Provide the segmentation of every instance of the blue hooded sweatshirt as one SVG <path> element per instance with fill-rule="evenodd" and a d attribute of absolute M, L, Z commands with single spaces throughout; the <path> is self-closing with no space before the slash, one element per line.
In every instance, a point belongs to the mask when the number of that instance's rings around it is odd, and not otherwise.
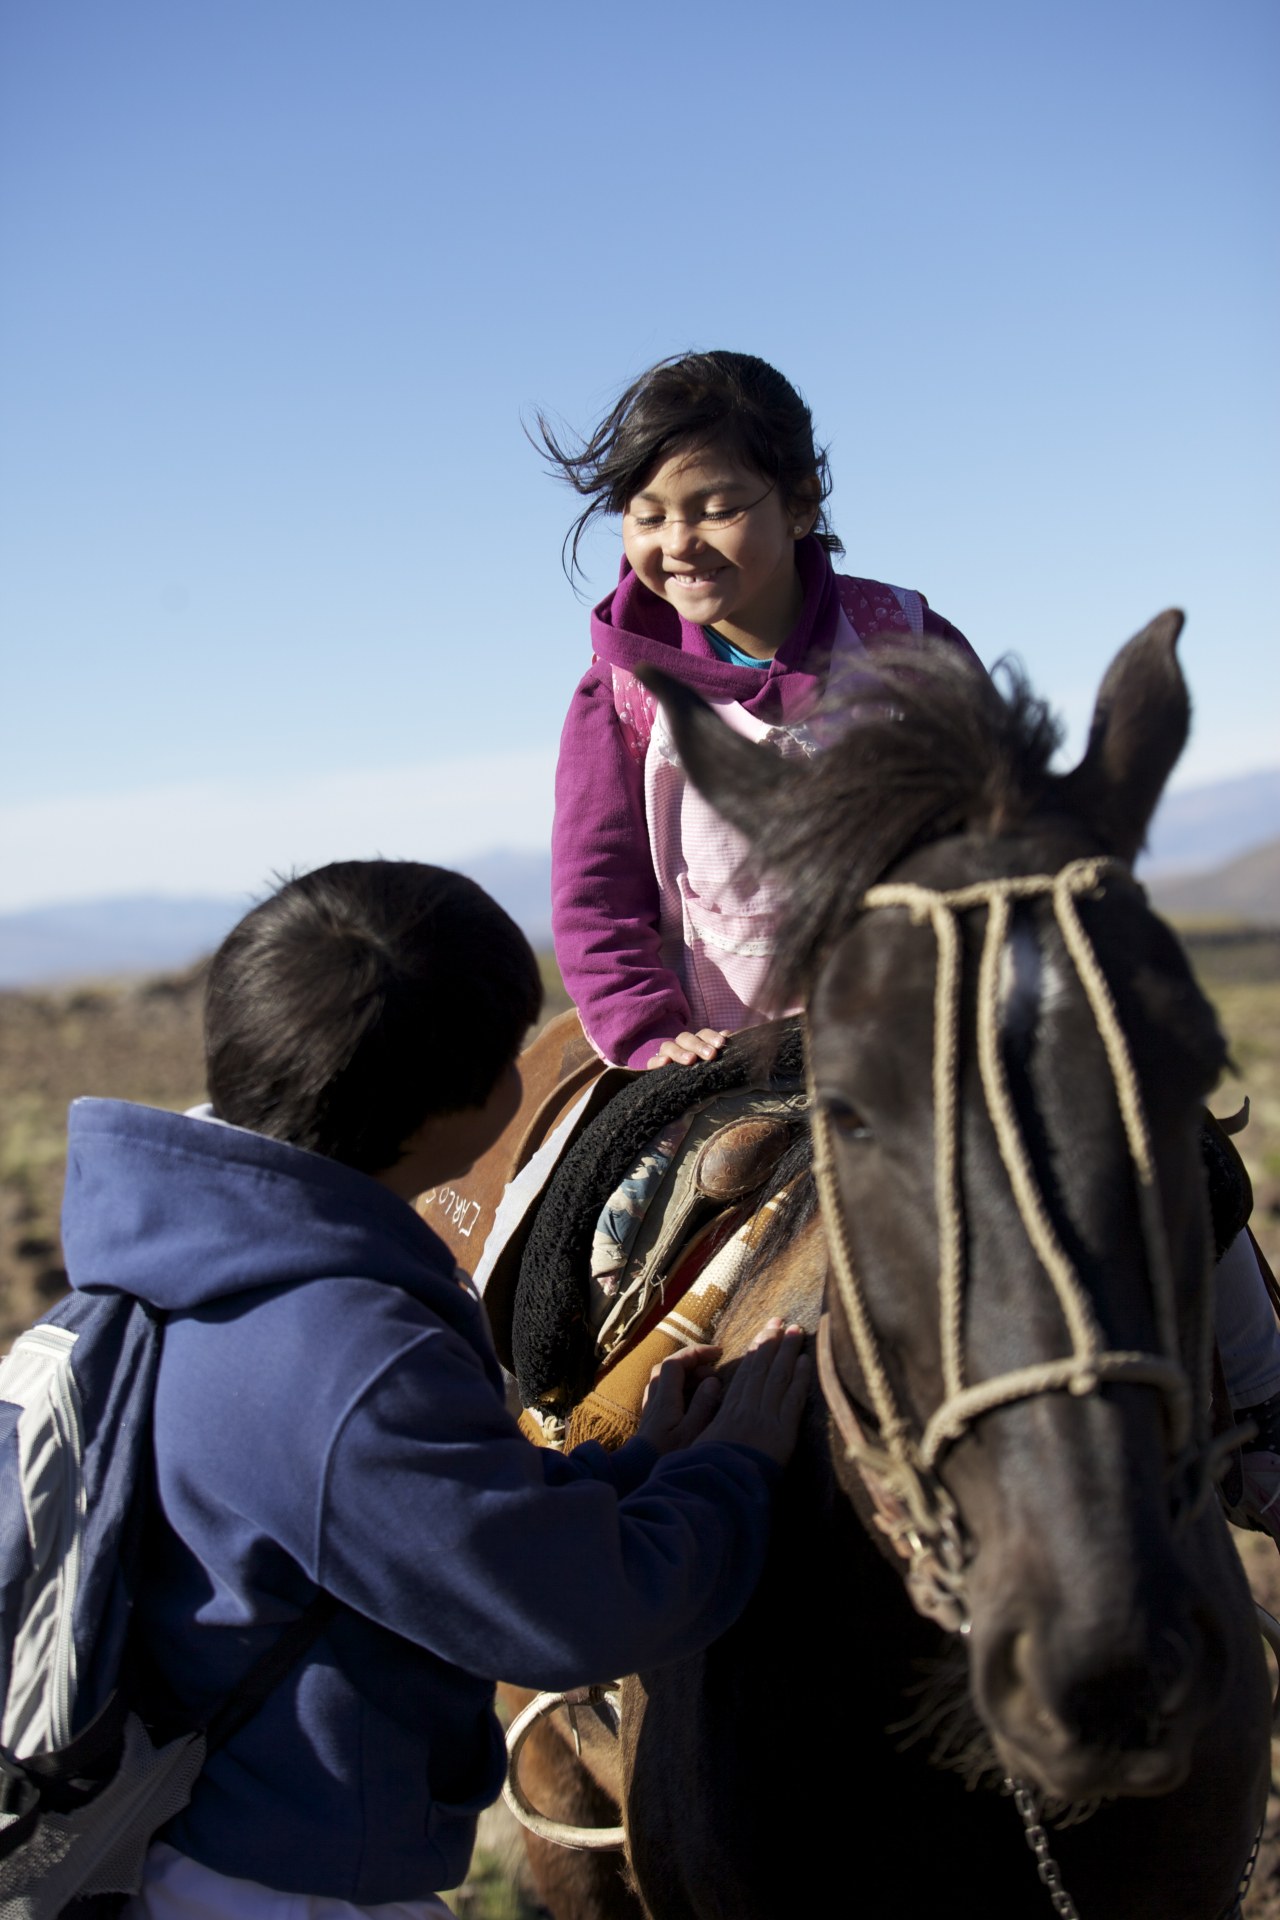
<path fill-rule="evenodd" d="M 659 1459 L 640 1441 L 611 1456 L 590 1445 L 566 1457 L 531 1447 L 507 1413 L 481 1306 L 458 1279 L 450 1253 L 404 1201 L 359 1171 L 240 1129 L 114 1101 L 78 1100 L 71 1111 L 64 1237 L 74 1287 L 136 1294 L 168 1315 L 155 1402 L 155 1458 L 161 1515 L 148 1547 L 137 1611 L 145 1642 L 166 1681 L 192 1715 L 212 1708 L 320 1588 L 344 1603 L 321 1638 L 200 1776 L 191 1805 L 164 1833 L 172 1845 L 215 1870 L 285 1891 L 338 1897 L 364 1905 L 417 1898 L 464 1879 L 478 1812 L 498 1794 L 504 1762 L 492 1681 L 555 1689 L 666 1663 L 701 1648 L 731 1625 L 752 1590 L 762 1563 L 775 1467 L 750 1449 L 713 1443 Z"/>

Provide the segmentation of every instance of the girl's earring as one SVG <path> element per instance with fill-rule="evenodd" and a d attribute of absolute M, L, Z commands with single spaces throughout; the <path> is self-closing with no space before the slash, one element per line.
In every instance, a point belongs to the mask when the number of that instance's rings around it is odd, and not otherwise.
<path fill-rule="evenodd" d="M 802 524 L 796 524 L 793 528 L 793 535 L 796 537 L 800 537 L 803 532 L 803 528 Z"/>

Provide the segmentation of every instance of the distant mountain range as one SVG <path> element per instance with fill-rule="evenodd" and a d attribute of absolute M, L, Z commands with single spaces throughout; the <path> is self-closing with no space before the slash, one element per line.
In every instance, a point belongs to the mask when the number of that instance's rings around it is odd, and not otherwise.
<path fill-rule="evenodd" d="M 1280 916 L 1280 768 L 1171 794 L 1161 805 L 1139 871 L 1161 910 L 1174 916 L 1227 915 L 1276 925 Z M 252 902 L 247 898 L 140 896 L 65 903 L 0 914 L 0 987 L 19 987 L 181 969 L 209 953 Z M 550 859 L 546 853 L 496 850 L 462 863 L 466 871 L 497 898 L 539 948 L 550 945 Z"/>
<path fill-rule="evenodd" d="M 251 903 L 245 898 L 133 896 L 52 905 L 0 915 L 0 989 L 181 969 L 212 950 Z"/>
<path fill-rule="evenodd" d="M 253 903 L 251 897 L 179 897 L 144 895 L 62 903 L 0 914 L 0 988 L 26 987 L 182 969 L 210 953 Z M 499 850 L 459 863 L 515 917 L 535 947 L 550 946 L 550 855 Z"/>
<path fill-rule="evenodd" d="M 1278 768 L 1171 793 L 1162 801 L 1154 820 L 1146 852 L 1139 864 L 1139 873 L 1146 882 L 1176 874 L 1187 874 L 1222 865 L 1280 835 L 1280 772 Z M 1273 898 L 1269 918 L 1280 919 L 1280 901 Z"/>
<path fill-rule="evenodd" d="M 1210 870 L 1166 878 L 1147 878 L 1151 899 L 1161 913 L 1174 920 L 1221 918 L 1280 926 L 1280 836 L 1223 865 Z"/>

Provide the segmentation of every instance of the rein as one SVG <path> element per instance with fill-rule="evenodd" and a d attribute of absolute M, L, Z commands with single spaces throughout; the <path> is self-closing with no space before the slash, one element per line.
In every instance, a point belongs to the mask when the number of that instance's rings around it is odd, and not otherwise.
<path fill-rule="evenodd" d="M 1071 861 L 1056 874 L 994 878 L 946 892 L 904 882 L 875 885 L 862 898 L 863 909 L 905 908 L 917 924 L 931 923 L 938 950 L 934 1011 L 935 1198 L 939 1235 L 939 1310 L 944 1399 L 917 1434 L 898 1406 L 854 1260 L 834 1165 L 830 1121 L 808 1073 L 815 1176 L 839 1297 L 878 1426 L 876 1438 L 868 1437 L 835 1371 L 828 1325 L 818 1340 L 820 1384 L 850 1459 L 859 1472 L 876 1509 L 877 1521 L 909 1564 L 907 1584 L 916 1608 L 953 1632 L 967 1629 L 966 1559 L 959 1515 L 936 1470 L 939 1459 L 985 1412 L 1039 1395 L 1064 1391 L 1083 1397 L 1114 1381 L 1154 1386 L 1165 1397 L 1173 1471 L 1186 1473 L 1193 1510 L 1211 1489 L 1221 1457 L 1240 1437 L 1212 1444 L 1193 1434 L 1193 1407 L 1208 1407 L 1211 1338 L 1208 1288 L 1190 1370 L 1180 1352 L 1171 1263 L 1147 1121 L 1133 1062 L 1110 988 L 1076 905 L 1079 896 L 1101 897 L 1109 873 L 1133 882 L 1122 864 L 1102 857 Z M 1160 1352 L 1107 1350 L 1086 1291 L 1052 1224 L 1013 1106 L 999 1044 L 999 975 L 1013 901 L 1048 898 L 1092 1013 L 1110 1070 L 1135 1176 Z M 975 1383 L 967 1381 L 962 1332 L 965 1279 L 963 1204 L 958 1171 L 959 1009 L 963 967 L 959 915 L 979 908 L 988 913 L 978 979 L 978 1061 L 986 1105 L 1025 1232 L 1058 1298 L 1071 1352 Z"/>

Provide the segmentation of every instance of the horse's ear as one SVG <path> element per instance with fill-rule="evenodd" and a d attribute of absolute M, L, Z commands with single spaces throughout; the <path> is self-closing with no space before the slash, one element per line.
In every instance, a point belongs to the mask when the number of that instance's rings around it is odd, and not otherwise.
<path fill-rule="evenodd" d="M 1186 742 L 1190 721 L 1190 699 L 1175 653 L 1184 618 L 1179 610 L 1162 612 L 1118 653 L 1106 674 L 1097 699 L 1087 749 L 1079 766 L 1063 780 L 1062 791 L 1072 809 L 1083 815 L 1109 850 L 1130 863 L 1142 848 L 1148 826 L 1167 779 Z"/>
<path fill-rule="evenodd" d="M 664 671 L 647 664 L 637 669 L 637 678 L 659 698 L 667 716 L 682 763 L 694 785 L 726 819 L 748 835 L 759 828 L 763 809 L 803 778 L 803 770 L 766 747 L 749 741 L 724 724 L 700 697 Z"/>

